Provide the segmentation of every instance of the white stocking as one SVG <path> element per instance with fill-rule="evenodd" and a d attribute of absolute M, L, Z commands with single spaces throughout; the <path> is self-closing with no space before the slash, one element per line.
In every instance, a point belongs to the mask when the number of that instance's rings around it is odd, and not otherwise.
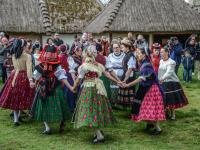
<path fill-rule="evenodd" d="M 155 127 L 157 131 L 161 131 L 161 129 L 158 123 L 155 123 Z"/>
<path fill-rule="evenodd" d="M 22 111 L 18 111 L 18 118 L 20 118 L 21 112 Z"/>
<path fill-rule="evenodd" d="M 18 115 L 18 111 L 13 111 L 14 115 L 14 121 L 16 124 L 19 120 Z"/>
<path fill-rule="evenodd" d="M 48 122 L 44 122 L 45 128 L 46 131 L 50 131 L 50 128 L 48 124 L 46 123 Z"/>
<path fill-rule="evenodd" d="M 96 131 L 97 137 L 97 139 L 100 140 L 104 139 L 104 137 L 101 132 L 102 131 L 98 130 Z"/>

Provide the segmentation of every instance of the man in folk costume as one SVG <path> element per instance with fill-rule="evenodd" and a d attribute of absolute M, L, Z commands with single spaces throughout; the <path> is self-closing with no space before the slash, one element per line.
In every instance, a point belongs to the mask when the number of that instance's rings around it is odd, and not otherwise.
<path fill-rule="evenodd" d="M 58 54 L 58 49 L 54 46 L 48 43 L 42 51 L 40 56 L 38 60 L 41 62 L 40 64 L 35 67 L 34 76 L 34 78 L 37 82 L 37 87 L 36 94 L 34 100 L 34 102 L 32 106 L 31 113 L 34 120 L 44 122 L 45 128 L 43 134 L 50 134 L 51 130 L 48 124 L 48 123 L 53 122 L 60 122 L 60 132 L 63 132 L 67 115 L 67 103 L 65 99 L 64 100 L 64 96 L 62 88 L 62 83 L 64 83 L 69 89 L 73 89 L 70 85 L 67 80 L 66 71 L 60 66 L 60 62 Z"/>

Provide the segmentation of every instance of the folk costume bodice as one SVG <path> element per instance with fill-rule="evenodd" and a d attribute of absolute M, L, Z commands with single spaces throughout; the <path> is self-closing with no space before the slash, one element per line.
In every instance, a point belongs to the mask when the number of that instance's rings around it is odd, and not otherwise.
<path fill-rule="evenodd" d="M 79 67 L 78 72 L 78 77 L 79 79 L 83 79 L 83 87 L 96 87 L 96 88 L 98 92 L 98 94 L 102 95 L 107 96 L 107 93 L 102 80 L 99 79 L 99 76 L 100 78 L 102 74 L 105 70 L 105 68 L 101 64 L 94 61 L 95 60 L 90 61 L 91 58 L 86 58 L 85 62 Z"/>
<path fill-rule="evenodd" d="M 14 68 L 15 71 L 18 72 L 22 71 L 26 71 L 27 73 L 28 78 L 31 79 L 32 77 L 32 59 L 30 55 L 25 53 L 26 52 L 23 52 L 20 58 L 16 59 L 14 55 L 12 56 L 12 60 Z"/>

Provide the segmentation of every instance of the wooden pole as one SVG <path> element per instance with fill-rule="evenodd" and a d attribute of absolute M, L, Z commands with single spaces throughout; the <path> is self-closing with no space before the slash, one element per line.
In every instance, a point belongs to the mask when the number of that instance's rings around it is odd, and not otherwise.
<path fill-rule="evenodd" d="M 153 34 L 149 34 L 149 47 L 150 49 L 153 44 L 154 40 L 154 35 Z"/>
<path fill-rule="evenodd" d="M 112 32 L 109 32 L 109 36 L 110 44 L 112 41 L 113 36 L 112 38 Z"/>

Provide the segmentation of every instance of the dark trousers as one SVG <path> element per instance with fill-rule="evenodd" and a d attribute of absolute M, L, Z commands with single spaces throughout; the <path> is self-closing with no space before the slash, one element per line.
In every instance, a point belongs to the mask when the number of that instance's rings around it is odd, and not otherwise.
<path fill-rule="evenodd" d="M 0 63 L 1 75 L 3 83 L 5 83 L 5 82 L 7 79 L 6 67 L 4 67 L 3 63 Z"/>
<path fill-rule="evenodd" d="M 183 76 L 183 80 L 187 82 L 192 81 L 192 68 L 188 69 L 184 68 Z"/>

